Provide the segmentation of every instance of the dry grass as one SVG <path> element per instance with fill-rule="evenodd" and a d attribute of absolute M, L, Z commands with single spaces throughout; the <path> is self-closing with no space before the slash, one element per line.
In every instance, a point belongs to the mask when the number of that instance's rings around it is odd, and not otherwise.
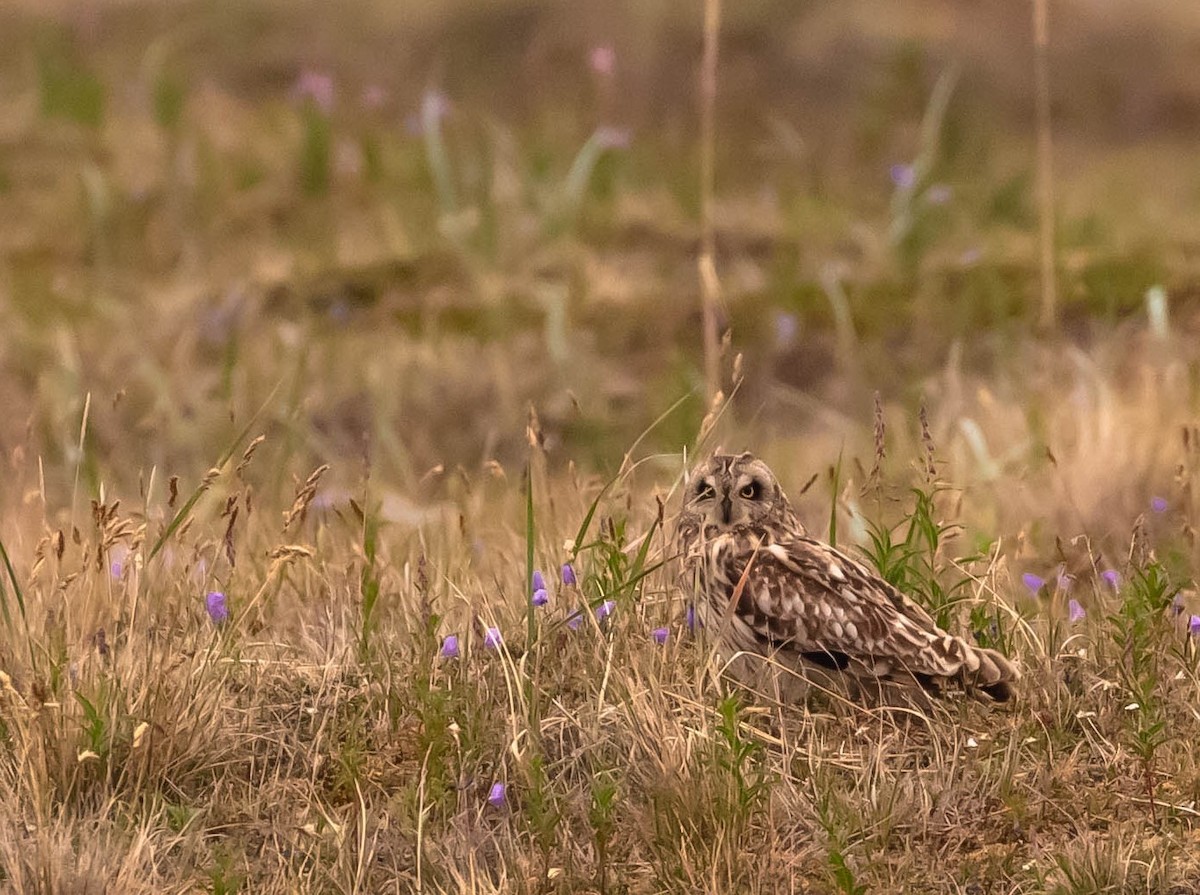
<path fill-rule="evenodd" d="M 1200 771 L 1193 741 L 1199 683 L 1196 645 L 1168 602 L 1146 602 L 1143 631 L 1131 641 L 1113 620 L 1141 598 L 1136 575 L 1160 561 L 1176 587 L 1193 567 L 1195 441 L 1178 438 L 1194 389 L 1180 373 L 1196 363 L 1179 349 L 1154 348 L 1154 359 L 1124 357 L 1110 370 L 1035 351 L 1022 364 L 1026 391 L 945 372 L 929 409 L 943 477 L 969 487 L 937 498 L 943 522 L 964 522 L 965 534 L 940 548 L 935 571 L 948 582 L 968 575 L 957 624 L 994 617 L 997 636 L 1026 669 L 1021 698 L 1011 711 L 950 700 L 931 716 L 894 717 L 836 705 L 778 706 L 757 698 L 730 703 L 680 616 L 686 600 L 666 567 L 638 579 L 636 537 L 654 522 L 653 484 L 669 487 L 680 459 L 648 456 L 608 487 L 576 563 L 580 585 L 551 584 L 551 605 L 536 610 L 536 643 L 526 643 L 522 476 L 496 468 L 462 472 L 436 489 L 454 509 L 418 525 L 380 519 L 380 494 L 349 464 L 274 488 L 272 437 L 242 463 L 243 438 L 208 475 L 192 508 L 157 475 L 144 495 L 112 496 L 75 524 L 37 488 L 38 466 L 14 457 L 15 500 L 5 535 L 17 578 L 4 584 L 12 620 L 3 637 L 0 867 L 13 891 L 676 891 L 1187 892 L 1200 883 L 1195 827 Z M 536 565 L 556 569 L 603 482 L 549 471 L 535 451 Z M 896 521 L 909 462 L 920 452 L 919 428 L 890 406 L 884 497 L 866 515 Z M 762 445 L 788 480 L 830 458 L 824 447 L 775 439 Z M 1030 595 L 1018 578 L 1027 568 L 1052 578 L 1061 561 L 1074 577 L 1068 590 L 1088 611 L 1083 622 L 1067 620 L 1065 586 Z M 618 606 L 608 620 L 567 627 L 568 613 L 611 596 Z M 1165 726 L 1148 768 L 1137 741 L 1141 712 Z M 842 530 L 859 524 L 859 482 L 842 480 Z M 214 625 L 203 608 L 207 590 L 227 593 L 231 619 Z M 866 422 L 848 445 L 851 458 L 872 450 Z M 459 658 L 438 657 L 441 636 L 460 636 Z M 1149 692 L 1138 695 L 1138 661 L 1153 663 Z M 1071 400 L 1036 397 L 1042 375 Z M 1122 576 L 1119 594 L 1095 574 L 1111 567 Z M 487 649 L 482 632 L 499 627 L 506 647 Z M 801 508 L 814 522 L 824 511 L 811 491 Z M 487 803 L 494 782 L 508 784 L 504 806 Z M 984 535 L 992 542 L 975 561 L 960 558 Z M 1170 503 L 1163 514 L 1144 507 L 1153 492 Z M 670 627 L 666 645 L 653 643 L 651 628 Z M 363 603 L 373 580 L 379 597 L 369 613 Z M 665 549 L 656 529 L 647 563 Z"/>

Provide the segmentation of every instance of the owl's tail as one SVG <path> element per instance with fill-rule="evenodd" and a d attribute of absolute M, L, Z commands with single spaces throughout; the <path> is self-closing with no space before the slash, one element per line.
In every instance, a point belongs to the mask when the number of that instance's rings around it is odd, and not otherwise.
<path fill-rule="evenodd" d="M 997 702 L 1006 702 L 1015 695 L 1014 685 L 1021 677 L 1018 666 L 996 650 L 973 646 L 964 642 L 964 664 L 960 675 L 964 687 L 970 690 L 981 691 Z"/>

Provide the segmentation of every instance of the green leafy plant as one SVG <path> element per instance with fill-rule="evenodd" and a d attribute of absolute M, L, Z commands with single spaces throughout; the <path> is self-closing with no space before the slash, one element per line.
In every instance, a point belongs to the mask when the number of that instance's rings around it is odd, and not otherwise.
<path fill-rule="evenodd" d="M 836 783 L 836 775 L 822 768 L 818 780 L 813 781 L 817 786 L 817 796 L 815 804 L 816 819 L 826 837 L 826 861 L 828 870 L 834 884 L 843 895 L 863 895 L 867 890 L 865 886 L 859 883 L 848 858 L 852 830 L 860 824 L 853 812 L 853 808 L 845 803 Z"/>
<path fill-rule="evenodd" d="M 607 892 L 608 865 L 610 856 L 609 847 L 615 831 L 616 823 L 615 812 L 617 803 L 618 787 L 610 772 L 605 772 L 593 776 L 591 783 L 591 802 L 588 812 L 588 821 L 591 828 L 596 855 L 596 871 L 595 884 L 601 895 Z"/>
<path fill-rule="evenodd" d="M 525 793 L 523 819 L 542 857 L 542 879 L 547 879 L 554 847 L 558 839 L 560 823 L 562 816 L 557 797 L 546 772 L 544 759 L 541 755 L 531 754 L 525 764 L 527 789 Z"/>
<path fill-rule="evenodd" d="M 376 565 L 380 524 L 377 506 L 364 499 L 364 506 L 360 508 L 354 504 L 361 521 L 361 537 L 362 567 L 359 578 L 359 590 L 361 602 L 361 623 L 359 641 L 360 654 L 365 658 L 369 654 L 371 637 L 377 625 L 376 610 L 381 590 L 381 579 Z"/>
<path fill-rule="evenodd" d="M 732 783 L 732 796 L 725 808 L 732 827 L 739 833 L 744 830 L 752 815 L 764 807 L 770 788 L 770 776 L 767 770 L 764 749 L 760 742 L 743 735 L 739 715 L 741 705 L 737 695 L 729 695 L 718 703 L 719 722 L 717 728 L 718 737 L 714 757 L 716 765 Z"/>
<path fill-rule="evenodd" d="M 1118 609 L 1107 620 L 1119 656 L 1118 667 L 1122 682 L 1132 701 L 1125 709 L 1127 743 L 1141 764 L 1152 823 L 1157 823 L 1156 796 L 1156 755 L 1168 738 L 1166 716 L 1161 697 L 1164 621 L 1179 587 L 1172 585 L 1164 567 L 1154 559 L 1135 571 L 1123 593 Z"/>
<path fill-rule="evenodd" d="M 945 486 L 925 485 L 912 487 L 909 492 L 912 503 L 896 526 L 890 527 L 874 521 L 868 523 L 869 545 L 864 547 L 865 552 L 882 577 L 898 589 L 913 597 L 933 615 L 937 623 L 945 629 L 951 626 L 954 608 L 971 580 L 955 569 L 945 554 L 946 543 L 962 530 L 959 524 L 940 520 L 937 502 L 938 495 L 951 490 Z"/>

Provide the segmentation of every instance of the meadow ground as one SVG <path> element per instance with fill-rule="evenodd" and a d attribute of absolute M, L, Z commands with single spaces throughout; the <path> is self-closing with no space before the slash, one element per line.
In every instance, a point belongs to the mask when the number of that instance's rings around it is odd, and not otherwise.
<path fill-rule="evenodd" d="M 1200 461 L 1199 177 L 1192 148 L 1200 125 L 1196 9 L 1164 0 L 1124 9 L 1056 2 L 1050 61 L 1055 100 L 1058 326 L 1041 330 L 1028 10 L 1023 4 L 754 2 L 725 10 L 717 112 L 715 243 L 727 325 L 720 403 L 705 403 L 699 301 L 698 4 L 358 3 L 340 11 L 307 2 L 11 2 L 0 8 L 0 883 L 9 892 L 1200 893 L 1200 601 L 1195 592 Z M 859 551 L 955 630 L 1016 657 L 1025 677 L 1011 707 L 949 698 L 930 714 L 888 715 L 826 700 L 786 707 L 718 680 L 703 632 L 690 631 L 669 537 L 687 463 L 715 447 L 755 450 L 775 468 L 808 527 Z M 533 605 L 535 570 L 547 584 L 545 605 Z"/>

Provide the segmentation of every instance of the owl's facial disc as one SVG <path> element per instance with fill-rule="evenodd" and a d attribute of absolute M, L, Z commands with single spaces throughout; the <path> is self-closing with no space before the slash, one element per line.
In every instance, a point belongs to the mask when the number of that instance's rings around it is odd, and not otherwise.
<path fill-rule="evenodd" d="M 771 492 L 770 483 L 755 470 L 734 471 L 725 469 L 699 478 L 693 487 L 691 502 L 693 509 L 704 519 L 704 528 L 710 532 L 724 532 L 757 522 L 767 511 L 765 499 Z"/>
<path fill-rule="evenodd" d="M 761 477 L 751 472 L 747 471 L 735 476 L 728 477 L 723 484 L 720 506 L 720 522 L 724 530 L 756 523 L 765 513 L 767 508 L 763 500 L 767 490 Z"/>

